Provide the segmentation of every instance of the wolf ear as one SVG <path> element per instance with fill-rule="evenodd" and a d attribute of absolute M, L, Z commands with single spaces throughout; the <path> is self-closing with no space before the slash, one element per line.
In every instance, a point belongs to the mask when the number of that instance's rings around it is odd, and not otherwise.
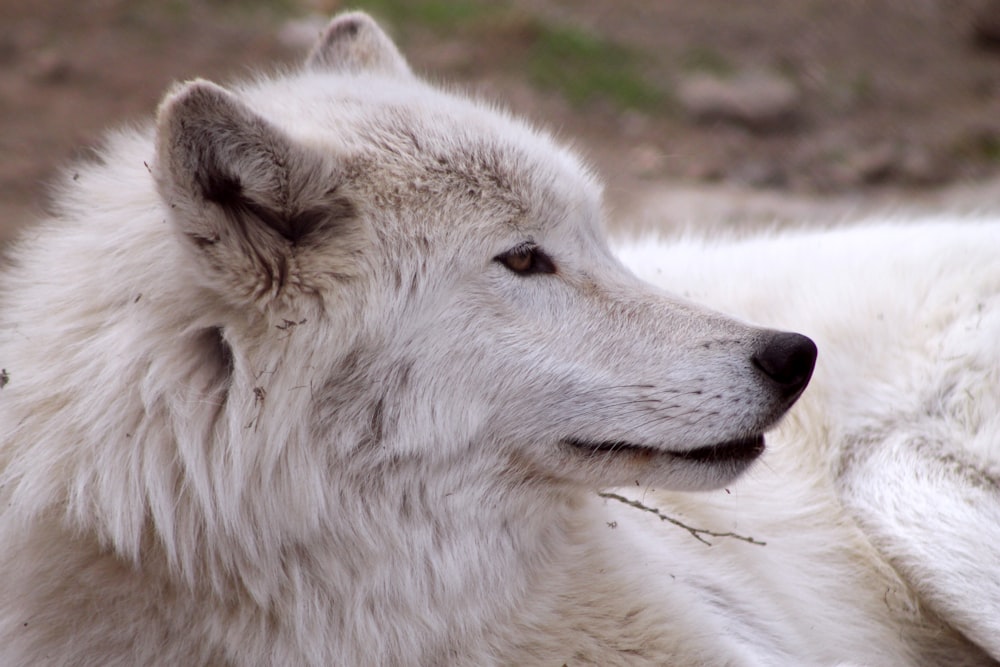
<path fill-rule="evenodd" d="M 276 296 L 294 286 L 302 287 L 301 277 L 292 273 L 300 268 L 303 253 L 339 232 L 354 215 L 354 206 L 340 191 L 342 178 L 337 165 L 297 143 L 226 90 L 207 81 L 198 80 L 183 85 L 165 98 L 158 111 L 155 161 L 152 169 L 158 190 L 187 246 L 194 252 L 211 283 L 242 302 Z"/>
<path fill-rule="evenodd" d="M 393 42 L 371 17 L 365 13 L 356 11 L 341 14 L 332 19 L 306 60 L 306 66 L 315 70 L 325 70 L 348 73 L 374 72 L 386 75 L 404 77 L 413 76 L 409 66 Z"/>

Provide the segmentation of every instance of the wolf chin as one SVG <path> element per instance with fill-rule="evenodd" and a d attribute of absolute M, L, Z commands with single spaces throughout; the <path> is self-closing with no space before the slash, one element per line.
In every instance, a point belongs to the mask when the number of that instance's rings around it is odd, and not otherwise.
<path fill-rule="evenodd" d="M 996 474 L 1000 437 L 999 226 L 986 223 L 877 226 L 721 244 L 641 242 L 611 252 L 603 238 L 599 183 L 574 155 L 540 132 L 488 105 L 434 88 L 416 77 L 389 38 L 363 13 L 335 17 L 300 69 L 223 88 L 197 79 L 167 93 L 150 127 L 111 134 L 97 159 L 68 173 L 50 216 L 13 245 L 0 289 L 0 664 L 7 665 L 923 665 L 982 665 L 1000 657 L 1000 500 Z"/>

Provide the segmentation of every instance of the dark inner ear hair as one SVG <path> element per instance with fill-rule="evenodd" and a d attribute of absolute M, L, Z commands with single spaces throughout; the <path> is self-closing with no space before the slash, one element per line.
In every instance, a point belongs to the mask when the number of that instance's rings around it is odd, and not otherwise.
<path fill-rule="evenodd" d="M 239 223 L 244 225 L 246 216 L 252 215 L 295 246 L 311 233 L 333 227 L 356 215 L 355 207 L 350 200 L 331 191 L 316 207 L 290 213 L 271 210 L 255 201 L 247 194 L 240 179 L 220 169 L 206 169 L 200 176 L 198 183 L 206 200 L 217 205 Z"/>
<path fill-rule="evenodd" d="M 246 215 L 253 216 L 294 244 L 299 239 L 281 212 L 271 210 L 257 203 L 247 195 L 239 178 L 217 168 L 207 168 L 200 174 L 199 183 L 204 199 L 217 205 L 239 224 L 245 224 Z"/>
<path fill-rule="evenodd" d="M 203 197 L 208 201 L 216 204 L 223 208 L 230 209 L 241 205 L 245 200 L 243 186 L 239 179 L 234 176 L 217 169 L 206 169 L 201 175 L 199 182 Z"/>

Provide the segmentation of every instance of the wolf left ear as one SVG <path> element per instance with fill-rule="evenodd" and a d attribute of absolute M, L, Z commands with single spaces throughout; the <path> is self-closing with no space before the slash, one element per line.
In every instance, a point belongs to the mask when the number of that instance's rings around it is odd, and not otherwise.
<path fill-rule="evenodd" d="M 371 72 L 400 77 L 413 76 L 405 59 L 388 36 L 368 14 L 356 11 L 341 14 L 332 19 L 306 60 L 306 67 L 316 70 L 326 70 L 347 73 Z"/>
<path fill-rule="evenodd" d="M 197 258 L 209 283 L 241 303 L 271 298 L 303 286 L 303 255 L 333 238 L 339 245 L 348 242 L 347 224 L 355 215 L 354 207 L 341 191 L 343 177 L 336 162 L 309 151 L 225 89 L 207 81 L 197 80 L 181 86 L 161 103 L 157 119 L 156 154 L 152 171 L 162 198 L 187 247 Z"/>

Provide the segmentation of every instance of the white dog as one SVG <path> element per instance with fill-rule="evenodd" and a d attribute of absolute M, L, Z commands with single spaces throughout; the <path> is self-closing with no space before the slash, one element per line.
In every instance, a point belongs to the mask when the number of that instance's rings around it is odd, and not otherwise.
<path fill-rule="evenodd" d="M 1000 224 L 876 227 L 717 246 L 641 244 L 623 251 L 627 262 L 651 282 L 767 325 L 807 331 L 823 349 L 813 388 L 772 436 L 761 463 L 735 481 L 766 450 L 762 435 L 796 401 L 812 374 L 817 349 L 807 337 L 741 323 L 667 295 L 629 273 L 601 240 L 599 187 L 573 155 L 515 119 L 415 79 L 395 47 L 368 17 L 354 12 L 334 19 L 301 70 L 225 89 L 201 80 L 176 87 L 161 104 L 154 128 L 111 136 L 99 163 L 80 165 L 66 182 L 54 215 L 15 245 L 0 291 L 0 665 L 655 665 L 988 664 L 1000 655 L 1000 500 L 995 474 L 1000 435 Z"/>

